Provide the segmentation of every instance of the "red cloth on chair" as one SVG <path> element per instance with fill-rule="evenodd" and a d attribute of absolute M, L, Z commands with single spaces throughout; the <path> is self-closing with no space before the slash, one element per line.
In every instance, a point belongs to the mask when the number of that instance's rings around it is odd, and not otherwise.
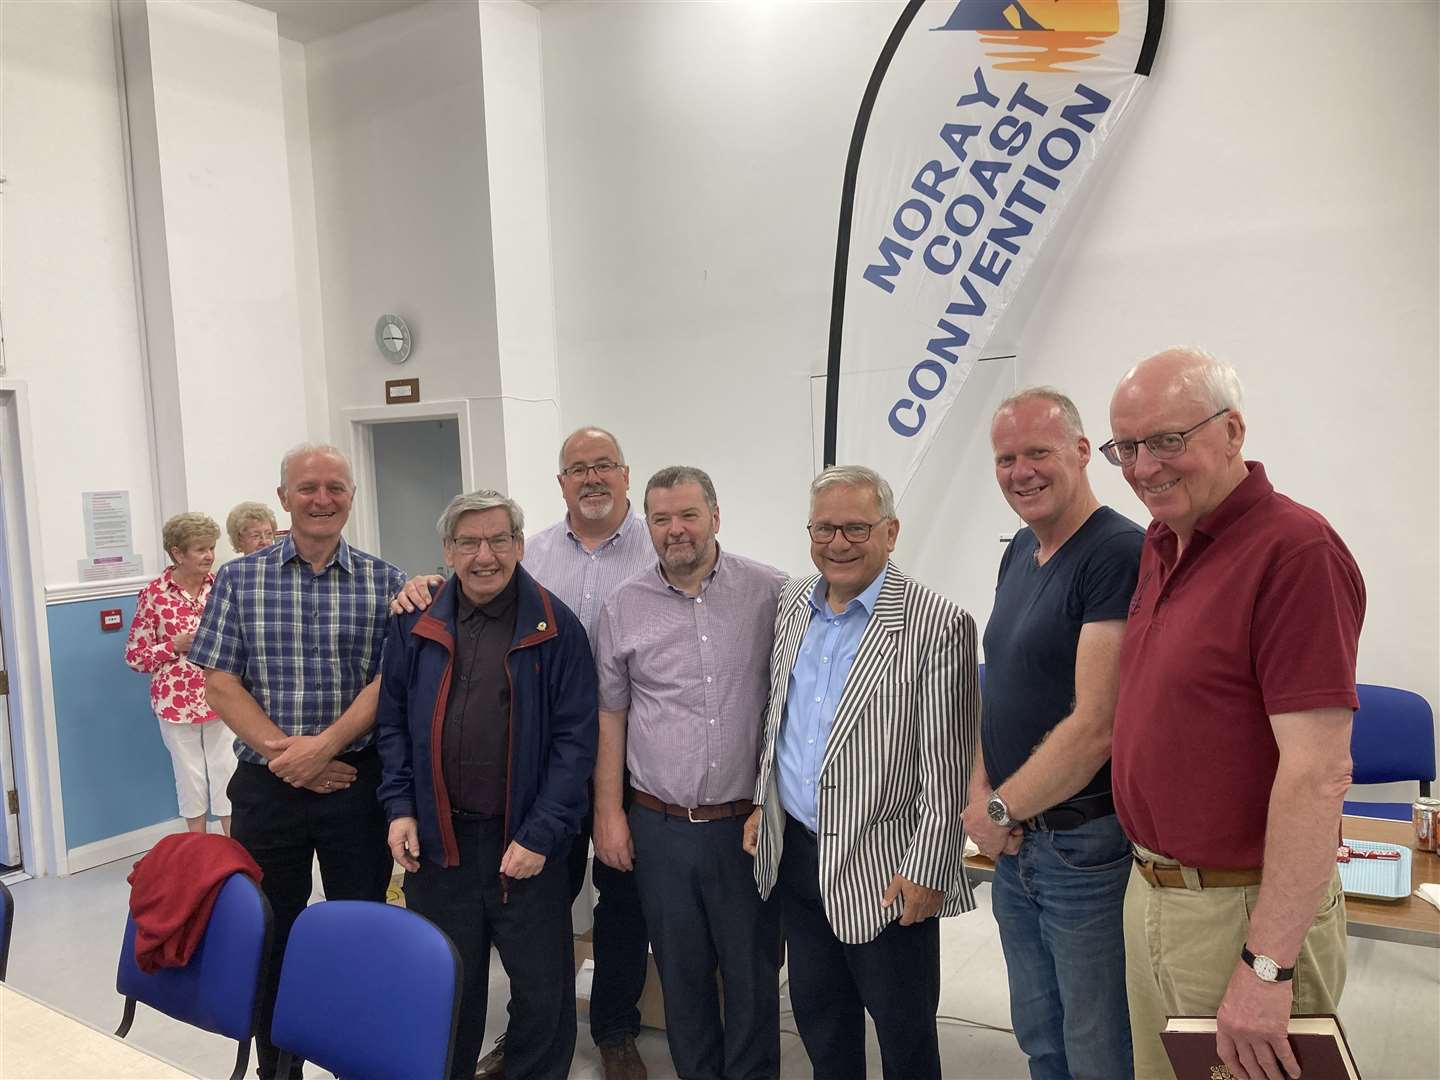
<path fill-rule="evenodd" d="M 148 975 L 163 967 L 181 967 L 187 964 L 205 932 L 216 899 L 227 878 L 239 871 L 259 884 L 263 872 L 242 845 L 227 836 L 187 832 L 165 836 L 136 864 L 128 880 L 132 887 L 129 904 L 136 926 L 135 946 L 137 967 Z"/>

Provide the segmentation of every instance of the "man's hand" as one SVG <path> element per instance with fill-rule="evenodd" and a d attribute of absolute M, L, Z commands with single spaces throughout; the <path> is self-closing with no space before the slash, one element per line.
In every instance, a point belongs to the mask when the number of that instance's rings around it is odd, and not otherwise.
<path fill-rule="evenodd" d="M 420 869 L 418 858 L 420 851 L 418 836 L 417 819 L 413 817 L 398 817 L 390 822 L 388 832 L 388 846 L 393 858 L 406 870 L 413 873 Z"/>
<path fill-rule="evenodd" d="M 882 907 L 889 908 L 898 897 L 903 899 L 903 908 L 899 922 L 903 925 L 911 925 L 937 915 L 944 897 L 943 892 L 914 883 L 897 873 L 882 897 Z"/>
<path fill-rule="evenodd" d="M 1217 1050 L 1222 1062 L 1237 1080 L 1280 1080 L 1300 1077 L 1301 1071 L 1287 1037 L 1288 1022 L 1292 1005 L 1293 985 L 1290 981 L 1270 983 L 1260 979 L 1243 961 L 1238 961 L 1217 1014 Z"/>
<path fill-rule="evenodd" d="M 634 847 L 624 810 L 614 809 L 605 811 L 596 810 L 593 826 L 593 839 L 596 856 L 607 865 L 617 870 L 633 871 Z"/>
<path fill-rule="evenodd" d="M 517 842 L 512 841 L 505 852 L 500 863 L 499 871 L 502 875 L 515 879 L 525 879 L 539 874 L 545 867 L 546 857 L 524 847 Z"/>
<path fill-rule="evenodd" d="M 762 808 L 756 807 L 746 821 L 743 828 L 742 846 L 744 851 L 752 856 L 756 855 L 758 844 L 758 832 L 763 814 Z"/>
<path fill-rule="evenodd" d="M 171 643 L 173 648 L 178 655 L 184 655 L 189 652 L 193 641 L 194 633 L 182 633 L 172 638 Z"/>
<path fill-rule="evenodd" d="M 281 779 L 295 787 L 305 787 L 318 778 L 324 769 L 334 759 L 326 740 L 319 735 L 307 736 L 302 735 L 263 740 L 265 748 L 279 753 L 268 762 L 269 769 Z"/>
<path fill-rule="evenodd" d="M 358 773 L 354 767 L 344 762 L 331 760 L 316 778 L 303 786 L 306 789 L 319 794 L 331 794 L 350 787 Z"/>
<path fill-rule="evenodd" d="M 447 579 L 437 575 L 421 575 L 408 580 L 401 590 L 392 601 L 389 608 L 390 614 L 399 615 L 427 609 L 433 600 L 432 590 L 438 591 Z"/>
<path fill-rule="evenodd" d="M 999 826 L 990 819 L 986 807 L 990 793 L 986 792 L 971 799 L 963 812 L 962 819 L 966 834 L 974 841 L 983 855 L 995 861 L 1001 854 L 1014 854 L 1018 852 L 1023 831 L 1017 826 Z"/>

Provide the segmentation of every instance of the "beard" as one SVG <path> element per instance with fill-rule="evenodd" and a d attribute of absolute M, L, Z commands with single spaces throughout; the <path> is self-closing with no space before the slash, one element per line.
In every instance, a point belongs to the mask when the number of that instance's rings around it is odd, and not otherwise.
<path fill-rule="evenodd" d="M 609 489 L 602 486 L 583 487 L 576 501 L 582 517 L 588 520 L 602 520 L 608 516 L 614 508 L 614 498 Z M 587 496 L 602 495 L 606 497 L 600 502 L 586 502 Z"/>
<path fill-rule="evenodd" d="M 713 548 L 713 539 L 693 545 L 687 541 L 677 545 L 667 545 L 661 557 L 663 563 L 666 569 L 682 574 L 688 574 L 699 568 L 709 557 Z"/>

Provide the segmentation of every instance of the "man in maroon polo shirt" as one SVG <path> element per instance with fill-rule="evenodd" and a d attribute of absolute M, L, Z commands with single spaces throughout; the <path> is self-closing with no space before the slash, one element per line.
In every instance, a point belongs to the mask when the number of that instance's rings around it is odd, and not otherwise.
<path fill-rule="evenodd" d="M 1100 448 L 1152 513 L 1123 646 L 1113 740 L 1113 791 L 1120 821 L 1137 849 L 1125 909 L 1127 978 L 1137 1077 L 1173 1077 L 1158 1034 L 1168 1015 L 1219 1015 L 1218 1056 L 1238 1080 L 1277 1080 L 1300 1072 L 1285 1035 L 1290 1014 L 1335 1012 L 1345 978 L 1345 917 L 1335 858 L 1342 802 L 1350 780 L 1349 743 L 1357 644 L 1365 606 L 1364 584 L 1353 557 L 1322 516 L 1274 491 L 1261 464 L 1241 458 L 1246 428 L 1234 369 L 1199 351 L 1167 351 L 1140 363 L 1121 380 L 1111 403 L 1112 440 Z"/>

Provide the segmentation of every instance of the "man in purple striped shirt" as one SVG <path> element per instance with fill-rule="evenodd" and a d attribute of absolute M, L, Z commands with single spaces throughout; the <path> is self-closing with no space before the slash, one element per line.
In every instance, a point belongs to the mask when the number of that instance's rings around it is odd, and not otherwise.
<path fill-rule="evenodd" d="M 747 1080 L 779 1076 L 779 913 L 755 890 L 752 864 L 742 845 L 743 826 L 750 812 L 769 686 L 769 664 L 776 608 L 786 576 L 773 567 L 721 550 L 716 540 L 720 519 L 714 484 L 702 470 L 674 465 L 655 474 L 647 485 L 644 503 L 649 532 L 660 562 L 617 588 L 604 604 L 594 636 L 600 688 L 600 739 L 595 776 L 594 836 L 597 859 L 619 871 L 634 872 L 661 980 L 669 1045 L 677 1073 L 683 1080 Z M 723 1024 L 716 982 L 717 971 L 724 982 Z M 625 808 L 625 765 L 629 764 L 630 806 Z"/>

